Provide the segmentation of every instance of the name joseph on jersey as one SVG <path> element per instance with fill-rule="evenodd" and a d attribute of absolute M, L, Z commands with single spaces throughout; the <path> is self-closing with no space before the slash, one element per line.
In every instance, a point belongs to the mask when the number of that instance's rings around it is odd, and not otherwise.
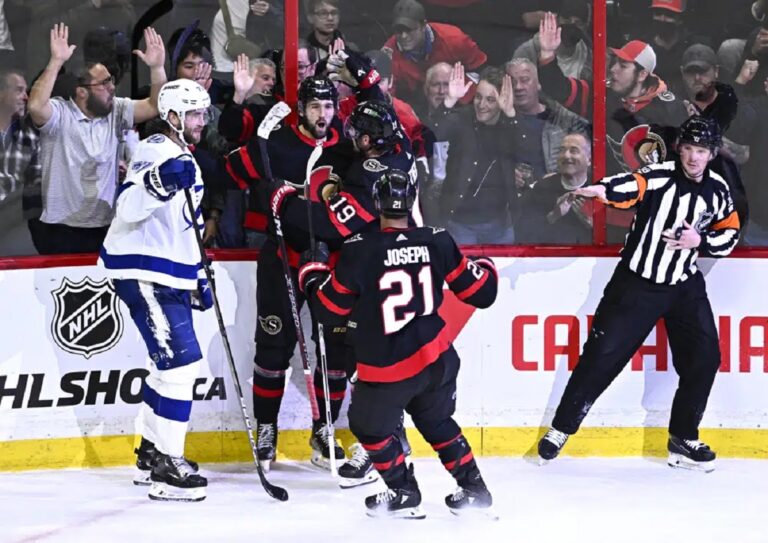
<path fill-rule="evenodd" d="M 384 262 L 384 266 L 397 266 L 406 264 L 421 263 L 430 263 L 430 255 L 426 246 L 414 246 L 387 250 L 387 256 Z"/>

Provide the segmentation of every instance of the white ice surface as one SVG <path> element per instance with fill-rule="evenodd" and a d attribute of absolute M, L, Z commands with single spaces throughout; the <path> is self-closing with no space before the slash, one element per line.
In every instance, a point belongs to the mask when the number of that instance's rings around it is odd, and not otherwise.
<path fill-rule="evenodd" d="M 444 507 L 443 498 L 455 487 L 436 459 L 417 459 L 415 463 L 427 516 L 425 520 L 370 519 L 364 514 L 363 497 L 381 489 L 381 483 L 341 491 L 327 475 L 304 463 L 280 463 L 268 475 L 272 482 L 286 487 L 291 495 L 287 503 L 274 502 L 263 493 L 252 465 L 203 465 L 203 470 L 209 477 L 208 498 L 200 503 L 173 503 L 149 501 L 145 488 L 131 484 L 132 468 L 50 471 L 0 474 L 0 541 L 155 542 L 283 542 L 316 543 L 367 542 L 398 543 L 417 541 L 424 543 L 548 542 L 739 543 L 768 541 L 764 520 L 767 496 L 768 461 L 719 460 L 716 471 L 709 474 L 669 469 L 661 459 L 631 459 L 563 458 L 541 467 L 518 458 L 481 458 L 480 467 L 495 498 L 501 520 L 456 518 Z"/>

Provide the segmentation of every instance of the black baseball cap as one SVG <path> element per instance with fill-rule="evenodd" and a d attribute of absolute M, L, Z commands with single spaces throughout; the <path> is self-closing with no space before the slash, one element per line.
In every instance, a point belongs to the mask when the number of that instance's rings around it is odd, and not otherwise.
<path fill-rule="evenodd" d="M 684 71 L 687 71 L 694 67 L 702 69 L 710 69 L 718 65 L 717 57 L 715 51 L 711 48 L 703 44 L 694 44 L 687 48 L 683 54 L 681 65 Z"/>
<path fill-rule="evenodd" d="M 418 28 L 426 19 L 426 15 L 425 10 L 421 3 L 415 0 L 399 0 L 395 5 L 393 11 L 393 28 L 401 27 L 405 27 L 411 30 Z"/>

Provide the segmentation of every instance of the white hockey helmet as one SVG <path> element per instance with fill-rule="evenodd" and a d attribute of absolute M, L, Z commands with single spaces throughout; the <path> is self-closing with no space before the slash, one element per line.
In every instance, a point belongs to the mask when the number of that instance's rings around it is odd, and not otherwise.
<path fill-rule="evenodd" d="M 209 108 L 211 104 L 209 93 L 199 84 L 192 80 L 181 78 L 164 84 L 160 91 L 158 98 L 158 107 L 160 116 L 178 135 L 181 140 L 185 141 L 184 136 L 185 116 L 187 112 Z M 175 127 L 168 118 L 171 111 L 176 112 L 180 119 L 181 127 Z"/>
<path fill-rule="evenodd" d="M 163 120 L 167 120 L 170 111 L 175 111 L 181 118 L 188 111 L 203 109 L 207 109 L 212 104 L 208 93 L 201 85 L 194 81 L 182 78 L 165 83 L 161 89 L 158 98 L 158 107 L 160 116 Z"/>

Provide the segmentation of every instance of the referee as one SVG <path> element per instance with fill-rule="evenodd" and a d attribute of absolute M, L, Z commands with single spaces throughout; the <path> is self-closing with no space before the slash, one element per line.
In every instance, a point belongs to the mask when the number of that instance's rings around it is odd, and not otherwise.
<path fill-rule="evenodd" d="M 718 336 L 702 273 L 697 269 L 696 259 L 700 251 L 714 257 L 726 257 L 737 244 L 740 226 L 726 181 L 707 167 L 722 142 L 715 121 L 694 115 L 682 124 L 679 131 L 677 160 L 645 167 L 636 172 L 608 177 L 595 184 L 573 191 L 574 197 L 596 197 L 608 205 L 619 208 L 636 207 L 636 216 L 627 236 L 620 260 L 598 306 L 589 336 L 560 401 L 551 428 L 539 442 L 538 449 L 542 462 L 556 457 L 570 435 L 574 434 L 596 400 L 621 371 L 660 318 L 664 319 L 673 356 L 673 364 L 680 378 L 671 409 L 668 446 L 670 466 L 709 471 L 714 469 L 715 452 L 698 439 L 698 429 L 720 361 Z"/>

